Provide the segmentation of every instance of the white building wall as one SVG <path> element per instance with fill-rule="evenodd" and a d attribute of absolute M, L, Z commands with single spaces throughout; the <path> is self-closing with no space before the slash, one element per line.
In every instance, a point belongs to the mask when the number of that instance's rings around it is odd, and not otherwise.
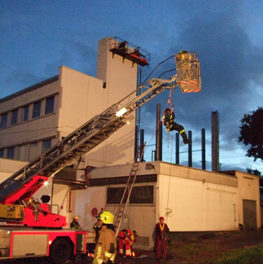
<path fill-rule="evenodd" d="M 79 221 L 81 228 L 89 230 L 92 230 L 93 226 L 96 222 L 97 218 L 92 215 L 92 211 L 95 207 L 98 213 L 101 211 L 101 208 L 105 208 L 106 200 L 106 187 L 104 186 L 102 187 L 89 187 L 85 190 L 80 190 L 72 191 L 72 209 L 71 216 L 72 218 L 75 214 L 79 216 Z"/>
<path fill-rule="evenodd" d="M 211 230 L 215 231 L 224 230 L 233 230 L 238 229 L 237 214 L 237 191 L 236 187 L 227 186 L 189 179 L 177 178 L 172 176 L 160 175 L 159 178 L 159 214 L 165 217 L 171 231 L 207 231 Z"/>
<path fill-rule="evenodd" d="M 7 179 L 10 176 L 16 171 L 20 169 L 26 165 L 28 163 L 26 162 L 20 161 L 16 161 L 8 159 L 0 158 L 0 183 Z"/>
<path fill-rule="evenodd" d="M 117 101 L 112 102 L 112 98 L 117 96 L 119 100 L 126 95 L 129 91 L 129 87 L 120 93 L 118 89 L 112 89 L 108 84 L 106 88 L 103 88 L 103 81 L 63 66 L 60 68 L 61 84 L 61 96 L 58 125 L 60 133 L 60 137 L 66 136 L 85 123 L 96 115 L 101 113 Z M 86 165 L 98 167 L 109 165 L 126 163 L 133 160 L 134 152 L 135 121 L 134 117 L 130 124 L 123 127 L 116 132 L 86 155 Z M 136 86 L 130 89 L 136 89 Z M 117 70 L 116 74 L 120 72 Z M 122 74 L 118 76 L 121 78 Z"/>

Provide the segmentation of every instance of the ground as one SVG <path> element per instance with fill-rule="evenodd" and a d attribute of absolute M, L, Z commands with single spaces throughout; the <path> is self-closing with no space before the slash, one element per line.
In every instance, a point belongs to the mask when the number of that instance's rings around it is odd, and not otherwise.
<path fill-rule="evenodd" d="M 233 252 L 235 250 L 240 249 L 244 250 L 256 245 L 263 244 L 263 229 L 256 231 L 238 232 L 212 232 L 200 234 L 193 234 L 186 237 L 181 234 L 177 234 L 175 233 L 171 235 L 171 239 L 169 243 L 169 260 L 156 261 L 154 251 L 145 251 L 135 250 L 139 257 L 132 259 L 117 258 L 115 263 L 122 264 L 155 264 L 159 263 L 176 264 L 211 264 L 216 263 L 216 260 L 222 259 L 225 253 Z M 8 263 L 25 264 L 49 264 L 48 259 L 29 259 L 27 260 L 10 262 Z M 84 258 L 74 261 L 70 261 L 66 264 L 86 264 L 91 263 L 88 259 Z M 248 264 L 253 263 L 259 264 L 263 262 L 253 262 L 247 261 L 242 263 Z M 229 263 L 239 263 L 237 262 L 226 262 Z M 263 246 L 259 249 L 263 251 Z"/>

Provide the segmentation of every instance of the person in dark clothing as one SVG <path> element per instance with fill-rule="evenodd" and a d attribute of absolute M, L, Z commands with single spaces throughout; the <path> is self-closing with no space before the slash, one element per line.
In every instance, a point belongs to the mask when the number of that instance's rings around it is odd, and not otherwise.
<path fill-rule="evenodd" d="M 164 217 L 160 217 L 158 222 L 155 227 L 156 245 L 156 259 L 161 259 L 162 257 L 165 259 L 167 259 L 167 253 L 168 249 L 167 242 L 169 229 L 167 225 L 167 224 L 164 223 Z"/>
<path fill-rule="evenodd" d="M 175 130 L 179 132 L 182 137 L 184 144 L 186 144 L 190 143 L 190 141 L 187 137 L 186 133 L 183 126 L 179 124 L 174 121 L 175 115 L 173 110 L 168 108 L 166 108 L 164 112 L 164 114 L 162 118 L 164 126 L 166 127 L 167 132 Z"/>
<path fill-rule="evenodd" d="M 137 46 L 131 54 L 134 54 L 139 57 L 144 57 L 142 53 L 140 52 L 140 48 L 138 47 Z"/>
<path fill-rule="evenodd" d="M 99 233 L 101 229 L 103 223 L 101 219 L 98 218 L 97 222 L 94 224 L 93 228 L 95 231 L 95 242 L 97 243 L 99 237 Z"/>
<path fill-rule="evenodd" d="M 124 42 L 120 42 L 118 47 L 119 49 L 120 50 L 124 52 L 127 52 L 127 41 L 122 41 Z"/>

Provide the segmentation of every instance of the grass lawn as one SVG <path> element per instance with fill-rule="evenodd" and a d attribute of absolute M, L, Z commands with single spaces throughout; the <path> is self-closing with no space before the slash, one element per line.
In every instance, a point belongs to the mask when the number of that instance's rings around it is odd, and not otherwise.
<path fill-rule="evenodd" d="M 209 264 L 263 264 L 263 230 L 258 231 L 242 232 L 237 231 L 235 232 L 210 232 L 205 234 L 201 234 L 193 236 L 184 237 L 179 237 L 176 233 L 171 236 L 171 241 L 169 247 L 169 252 L 173 257 L 175 263 L 188 263 L 199 264 L 200 263 Z"/>

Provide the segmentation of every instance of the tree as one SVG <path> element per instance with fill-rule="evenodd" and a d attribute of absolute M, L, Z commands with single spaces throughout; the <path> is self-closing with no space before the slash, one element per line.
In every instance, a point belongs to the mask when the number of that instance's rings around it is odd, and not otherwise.
<path fill-rule="evenodd" d="M 248 150 L 246 155 L 249 157 L 254 157 L 254 161 L 258 159 L 258 158 L 262 160 L 263 160 L 263 108 L 259 108 L 255 111 L 254 111 L 250 114 L 245 114 L 242 120 L 241 121 L 240 131 L 239 142 L 243 142 L 246 146 L 249 146 Z"/>
<path fill-rule="evenodd" d="M 256 170 L 251 169 L 247 168 L 247 173 L 259 176 L 261 176 L 261 172 L 256 169 Z"/>

